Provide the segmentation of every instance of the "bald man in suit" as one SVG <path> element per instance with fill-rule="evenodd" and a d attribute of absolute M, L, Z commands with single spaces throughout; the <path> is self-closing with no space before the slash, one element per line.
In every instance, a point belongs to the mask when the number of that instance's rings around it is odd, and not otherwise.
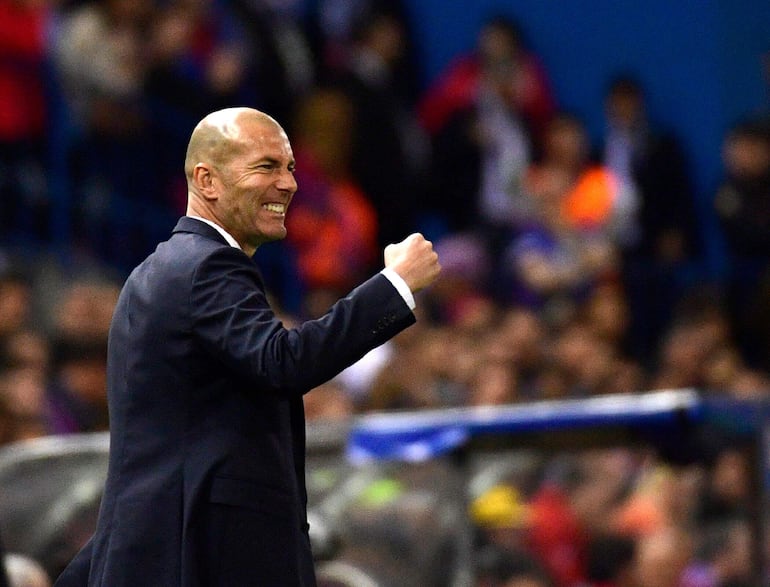
<path fill-rule="evenodd" d="M 309 586 L 316 585 L 306 517 L 307 500 L 304 476 L 305 434 L 302 396 L 414 322 L 414 294 L 432 283 L 441 270 L 436 253 L 422 235 L 414 234 L 384 250 L 384 269 L 337 302 L 323 317 L 287 330 L 273 312 L 252 256 L 259 245 L 285 237 L 284 221 L 297 187 L 292 150 L 283 128 L 268 115 L 249 108 L 234 108 L 212 113 L 198 124 L 190 139 L 185 164 L 189 206 L 170 237 L 128 276 L 116 308 L 109 338 L 108 395 L 110 410 L 110 467 L 95 534 L 58 579 L 56 587 L 188 587 Z"/>

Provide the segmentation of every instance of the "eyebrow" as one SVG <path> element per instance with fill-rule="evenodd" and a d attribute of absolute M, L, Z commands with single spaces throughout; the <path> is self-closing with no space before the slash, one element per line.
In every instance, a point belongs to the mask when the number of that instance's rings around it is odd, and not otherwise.
<path fill-rule="evenodd" d="M 281 162 L 277 159 L 269 156 L 265 156 L 258 160 L 253 163 L 252 165 L 256 166 L 261 164 L 268 163 L 276 166 L 280 166 Z M 296 166 L 296 161 L 292 158 L 287 165 L 288 167 L 292 167 Z"/>

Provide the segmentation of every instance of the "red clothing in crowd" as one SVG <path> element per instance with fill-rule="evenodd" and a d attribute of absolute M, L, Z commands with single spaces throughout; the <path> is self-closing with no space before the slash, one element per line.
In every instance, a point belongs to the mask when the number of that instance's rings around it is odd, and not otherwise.
<path fill-rule="evenodd" d="M 46 50 L 46 27 L 49 13 L 44 3 L 26 2 L 19 2 L 12 0 L 0 0 L 0 106 L 0 142 L 9 143 L 21 140 L 39 138 L 43 133 L 45 125 L 45 99 L 43 79 L 43 67 Z"/>
<path fill-rule="evenodd" d="M 478 95 L 483 73 L 481 65 L 475 56 L 468 56 L 457 59 L 427 91 L 418 108 L 418 116 L 424 128 L 431 134 L 436 134 L 455 113 L 473 106 Z M 523 59 L 517 77 L 518 88 L 515 92 L 516 98 L 512 106 L 523 118 L 529 122 L 536 133 L 540 133 L 555 111 L 555 100 L 552 94 L 543 68 L 533 56 L 529 55 Z"/>
<path fill-rule="evenodd" d="M 530 505 L 530 538 L 532 550 L 560 587 L 566 587 L 579 584 L 585 580 L 585 561 L 586 537 L 575 514 L 570 505 L 568 497 L 557 487 L 546 486 L 535 495 Z"/>
<path fill-rule="evenodd" d="M 287 216 L 288 240 L 294 247 L 297 255 L 297 269 L 302 282 L 309 288 L 327 288 L 346 290 L 369 271 L 377 256 L 377 218 L 373 207 L 358 186 L 348 179 L 333 179 L 325 176 L 309 154 L 300 147 L 296 152 L 298 181 L 302 187 L 302 197 L 293 201 L 291 213 Z"/>

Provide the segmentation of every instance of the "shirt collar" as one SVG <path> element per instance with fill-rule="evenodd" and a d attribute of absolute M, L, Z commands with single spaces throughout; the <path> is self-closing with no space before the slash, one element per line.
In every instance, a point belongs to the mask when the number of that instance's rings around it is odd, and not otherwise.
<path fill-rule="evenodd" d="M 227 232 L 224 228 L 212 221 L 195 215 L 187 215 L 191 218 L 201 221 L 217 230 L 227 242 L 231 246 L 242 250 L 240 246 L 233 236 Z"/>

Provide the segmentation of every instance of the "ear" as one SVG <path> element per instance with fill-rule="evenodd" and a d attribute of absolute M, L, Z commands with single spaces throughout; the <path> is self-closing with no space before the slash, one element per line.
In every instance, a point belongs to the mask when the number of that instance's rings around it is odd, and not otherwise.
<path fill-rule="evenodd" d="M 209 164 L 205 163 L 197 163 L 193 169 L 192 178 L 193 184 L 198 192 L 207 200 L 214 200 L 218 199 L 218 193 L 216 189 L 212 170 Z"/>

